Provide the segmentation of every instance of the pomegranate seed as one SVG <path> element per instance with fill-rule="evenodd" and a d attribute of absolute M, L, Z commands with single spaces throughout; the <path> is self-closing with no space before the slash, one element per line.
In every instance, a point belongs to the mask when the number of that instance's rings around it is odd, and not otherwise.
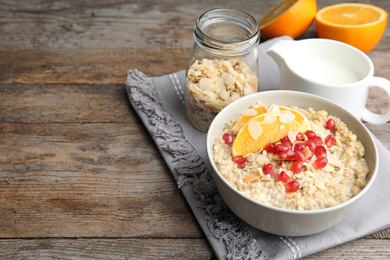
<path fill-rule="evenodd" d="M 275 148 L 275 153 L 279 155 L 280 155 L 285 152 L 289 150 L 289 148 L 283 144 L 277 144 Z"/>
<path fill-rule="evenodd" d="M 302 133 L 298 133 L 296 136 L 296 140 L 299 141 L 303 141 L 304 139 L 304 135 Z"/>
<path fill-rule="evenodd" d="M 298 161 L 302 162 L 306 161 L 306 158 L 303 152 L 304 151 L 299 151 L 301 150 L 297 151 L 296 151 L 294 155 L 295 160 Z"/>
<path fill-rule="evenodd" d="M 286 192 L 293 192 L 297 191 L 300 185 L 301 184 L 297 181 L 292 181 L 288 182 L 285 186 Z"/>
<path fill-rule="evenodd" d="M 317 158 L 322 158 L 327 157 L 327 153 L 325 147 L 323 146 L 318 146 L 316 147 L 314 152 Z"/>
<path fill-rule="evenodd" d="M 306 146 L 303 144 L 295 144 L 294 147 L 294 151 L 303 151 L 304 150 Z"/>
<path fill-rule="evenodd" d="M 324 141 L 326 146 L 329 148 L 331 148 L 335 143 L 335 139 L 333 135 L 329 135 L 327 136 L 326 136 Z"/>
<path fill-rule="evenodd" d="M 246 167 L 246 163 L 242 163 L 244 164 L 240 164 L 239 163 L 238 168 L 242 169 Z"/>
<path fill-rule="evenodd" d="M 307 143 L 305 143 L 308 148 L 312 151 L 314 151 L 317 145 L 316 144 L 314 140 L 312 139 L 310 139 L 305 142 Z"/>
<path fill-rule="evenodd" d="M 266 164 L 262 167 L 262 169 L 265 175 L 266 174 L 270 174 L 272 177 L 274 174 L 273 165 L 270 163 Z"/>
<path fill-rule="evenodd" d="M 265 150 L 269 153 L 275 153 L 276 147 L 276 145 L 272 143 L 268 144 L 267 144 L 264 149 Z"/>
<path fill-rule="evenodd" d="M 230 133 L 225 133 L 222 137 L 226 144 L 230 146 L 232 145 L 233 141 L 233 135 Z"/>
<path fill-rule="evenodd" d="M 247 159 L 245 157 L 241 156 L 237 156 L 233 158 L 233 160 L 236 164 L 241 165 L 245 163 L 246 163 Z"/>
<path fill-rule="evenodd" d="M 323 158 L 318 158 L 314 161 L 313 165 L 316 169 L 320 169 L 324 168 L 327 164 L 328 163 L 328 159 L 325 157 L 321 157 Z"/>
<path fill-rule="evenodd" d="M 292 149 L 293 144 L 289 141 L 287 142 L 283 142 L 281 143 L 289 149 Z"/>
<path fill-rule="evenodd" d="M 283 143 L 287 143 L 290 142 L 289 138 L 287 137 L 289 136 L 287 136 L 283 137 L 280 141 Z"/>
<path fill-rule="evenodd" d="M 317 146 L 323 145 L 321 144 L 323 143 L 321 137 L 317 136 L 313 138 L 313 140 Z"/>
<path fill-rule="evenodd" d="M 284 160 L 291 160 L 295 159 L 295 154 L 293 150 L 287 150 L 287 151 L 281 154 L 280 155 L 281 159 Z"/>
<path fill-rule="evenodd" d="M 314 139 L 316 136 L 315 132 L 311 130 L 307 130 L 305 133 L 305 135 L 306 135 L 308 139 Z"/>
<path fill-rule="evenodd" d="M 294 173 L 297 174 L 301 172 L 303 167 L 303 166 L 302 162 L 298 161 L 294 161 L 290 166 L 290 170 Z"/>
<path fill-rule="evenodd" d="M 287 183 L 290 179 L 290 177 L 283 171 L 281 171 L 277 177 L 277 181 L 284 182 L 282 183 Z"/>
<path fill-rule="evenodd" d="M 333 131 L 335 127 L 335 121 L 331 118 L 327 120 L 325 124 L 325 128 L 326 128 L 331 131 Z"/>

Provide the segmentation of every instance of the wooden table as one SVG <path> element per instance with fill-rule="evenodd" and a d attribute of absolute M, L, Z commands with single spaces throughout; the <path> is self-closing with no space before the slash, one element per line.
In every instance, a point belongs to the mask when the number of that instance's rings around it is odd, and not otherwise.
<path fill-rule="evenodd" d="M 166 0 L 157 1 L 145 0 L 115 1 L 111 0 L 81 1 L 60 1 L 40 0 L 12 1 L 0 0 L 0 259 L 47 259 L 51 258 L 106 259 L 156 259 L 214 259 L 212 250 L 154 143 L 129 103 L 124 85 L 127 69 L 137 69 L 150 76 L 158 76 L 184 69 L 193 43 L 192 31 L 196 18 L 206 10 L 216 7 L 237 8 L 248 12 L 258 19 L 278 1 L 253 0 L 243 1 L 206 0 L 192 1 Z M 390 242 L 388 230 L 322 252 L 307 258 L 390 258 Z M 390 78 L 390 30 L 387 30 L 380 44 L 369 55 L 375 64 L 377 75 Z M 369 129 L 390 149 L 389 123 L 385 125 L 368 125 Z M 381 111 L 385 108 L 374 100 L 385 100 L 380 91 L 372 90 L 369 105 L 373 110 Z M 390 2 L 386 0 L 366 1 L 390 10 Z M 319 7 L 339 2 L 335 0 L 320 0 Z M 313 26 L 303 37 L 315 37 L 315 30 Z"/>

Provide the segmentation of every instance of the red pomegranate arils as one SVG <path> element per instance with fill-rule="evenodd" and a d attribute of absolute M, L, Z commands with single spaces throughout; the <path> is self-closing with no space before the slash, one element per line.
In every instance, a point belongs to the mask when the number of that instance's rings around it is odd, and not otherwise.
<path fill-rule="evenodd" d="M 296 141 L 303 141 L 304 139 L 304 135 L 302 133 L 298 133 L 296 136 Z"/>
<path fill-rule="evenodd" d="M 320 158 L 327 157 L 327 153 L 325 147 L 321 145 L 322 146 L 318 146 L 316 147 L 314 152 L 317 158 Z"/>
<path fill-rule="evenodd" d="M 331 118 L 327 120 L 325 124 L 325 128 L 331 131 L 333 131 L 335 127 L 335 121 Z"/>
<path fill-rule="evenodd" d="M 224 133 L 222 137 L 226 144 L 230 146 L 232 145 L 233 141 L 233 135 L 230 133 Z"/>
<path fill-rule="evenodd" d="M 303 151 L 304 150 L 306 146 L 303 144 L 297 143 L 299 144 L 295 144 L 294 146 L 294 150 L 295 152 L 298 151 Z"/>
<path fill-rule="evenodd" d="M 299 150 L 295 152 L 294 156 L 295 160 L 302 162 L 306 161 L 306 158 L 303 152 L 304 151 Z"/>
<path fill-rule="evenodd" d="M 277 144 L 275 148 L 275 153 L 279 155 L 280 155 L 290 149 L 285 145 L 283 144 Z"/>
<path fill-rule="evenodd" d="M 295 154 L 293 150 L 287 150 L 287 151 L 281 154 L 280 153 L 280 158 L 283 160 L 294 160 L 295 158 Z"/>
<path fill-rule="evenodd" d="M 327 147 L 330 148 L 335 144 L 335 139 L 333 135 L 328 135 L 327 137 L 326 135 L 324 142 Z"/>
<path fill-rule="evenodd" d="M 273 165 L 270 163 L 265 164 L 262 168 L 262 169 L 264 173 L 264 174 L 268 174 L 272 176 L 274 175 Z"/>
<path fill-rule="evenodd" d="M 264 149 L 265 150 L 269 153 L 275 153 L 276 147 L 276 145 L 272 143 L 269 144 L 268 143 Z"/>
<path fill-rule="evenodd" d="M 287 183 L 290 179 L 290 177 L 283 171 L 281 171 L 278 175 L 277 177 L 277 181 L 284 182 L 282 183 Z"/>
<path fill-rule="evenodd" d="M 312 139 L 310 139 L 305 142 L 307 143 L 305 143 L 308 148 L 312 151 L 314 151 L 317 145 L 316 144 L 314 140 Z"/>
<path fill-rule="evenodd" d="M 292 181 L 288 182 L 285 186 L 286 192 L 288 193 L 297 191 L 300 185 L 301 184 L 297 181 Z"/>
<path fill-rule="evenodd" d="M 302 162 L 298 161 L 294 161 L 290 166 L 290 170 L 294 173 L 297 174 L 301 172 L 303 167 L 303 166 Z"/>
<path fill-rule="evenodd" d="M 241 156 L 237 156 L 233 158 L 233 160 L 236 164 L 241 165 L 245 163 L 246 163 L 247 159 L 245 157 Z"/>
<path fill-rule="evenodd" d="M 317 136 L 313 138 L 314 143 L 315 141 L 316 146 L 318 146 L 322 145 L 323 142 L 322 141 L 321 137 Z"/>
<path fill-rule="evenodd" d="M 321 157 L 323 158 L 318 158 L 314 161 L 313 166 L 317 169 L 322 169 L 327 165 L 328 161 L 327 157 Z"/>
<path fill-rule="evenodd" d="M 315 132 L 311 130 L 307 130 L 305 133 L 305 135 L 306 135 L 308 139 L 314 139 L 316 137 L 316 133 Z"/>
<path fill-rule="evenodd" d="M 288 136 L 286 136 L 284 137 L 280 140 L 282 143 L 290 142 L 290 138 L 289 140 Z"/>

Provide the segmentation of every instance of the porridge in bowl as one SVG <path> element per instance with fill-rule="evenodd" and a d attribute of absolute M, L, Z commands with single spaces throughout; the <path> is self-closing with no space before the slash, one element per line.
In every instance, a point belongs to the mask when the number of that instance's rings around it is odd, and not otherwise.
<path fill-rule="evenodd" d="M 358 194 L 366 184 L 366 177 L 369 171 L 366 160 L 364 159 L 365 149 L 354 133 L 349 130 L 346 124 L 336 117 L 323 110 L 307 109 L 257 103 L 256 105 L 242 111 L 240 116 L 233 119 L 226 123 L 224 130 L 216 139 L 213 148 L 213 159 L 221 175 L 234 187 L 243 194 L 261 203 L 286 209 L 299 210 L 310 210 L 327 208 L 343 203 Z"/>

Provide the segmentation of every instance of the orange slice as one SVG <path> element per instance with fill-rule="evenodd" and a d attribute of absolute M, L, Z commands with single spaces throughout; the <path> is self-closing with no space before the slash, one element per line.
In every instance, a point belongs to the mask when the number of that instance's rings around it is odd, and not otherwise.
<path fill-rule="evenodd" d="M 267 108 L 263 106 L 260 107 L 252 109 L 248 109 L 253 111 L 255 112 L 248 112 L 248 110 L 243 111 L 242 115 L 241 116 L 236 122 L 232 129 L 232 133 L 236 135 L 245 123 L 249 122 L 248 121 L 256 116 L 260 115 L 267 112 Z"/>
<path fill-rule="evenodd" d="M 310 125 L 306 117 L 296 110 L 287 108 L 278 112 L 267 112 L 254 117 L 244 124 L 240 130 L 232 145 L 232 150 L 233 156 L 244 155 L 261 150 L 268 144 L 276 142 L 286 136 L 290 131 L 295 132 L 304 132 L 309 129 Z"/>
<path fill-rule="evenodd" d="M 318 37 L 336 40 L 349 44 L 357 48 L 366 53 L 370 52 L 380 41 L 386 29 L 388 13 L 383 9 L 374 5 L 355 3 L 347 3 L 343 4 L 332 5 L 319 10 L 315 18 Z"/>
<path fill-rule="evenodd" d="M 293 37 L 291 38 L 296 38 L 302 34 L 310 27 L 314 20 L 317 11 L 317 7 L 316 0 L 283 0 L 277 5 L 269 12 L 263 17 L 259 24 L 260 34 L 263 39 L 270 39 L 275 37 L 287 35 Z"/>
<path fill-rule="evenodd" d="M 251 119 L 255 117 L 264 113 L 271 112 L 273 111 L 267 111 L 273 109 L 273 107 L 277 107 L 278 111 L 289 110 L 296 116 L 296 120 L 302 124 L 302 128 L 308 130 L 306 129 L 310 129 L 310 124 L 306 117 L 302 114 L 296 110 L 283 106 L 279 106 L 271 105 L 273 106 L 264 107 L 266 106 L 261 106 L 257 108 L 251 109 L 249 110 L 253 110 L 257 113 L 243 111 L 242 115 L 236 122 L 232 129 L 232 133 L 236 135 L 237 135 L 241 128 Z"/>

